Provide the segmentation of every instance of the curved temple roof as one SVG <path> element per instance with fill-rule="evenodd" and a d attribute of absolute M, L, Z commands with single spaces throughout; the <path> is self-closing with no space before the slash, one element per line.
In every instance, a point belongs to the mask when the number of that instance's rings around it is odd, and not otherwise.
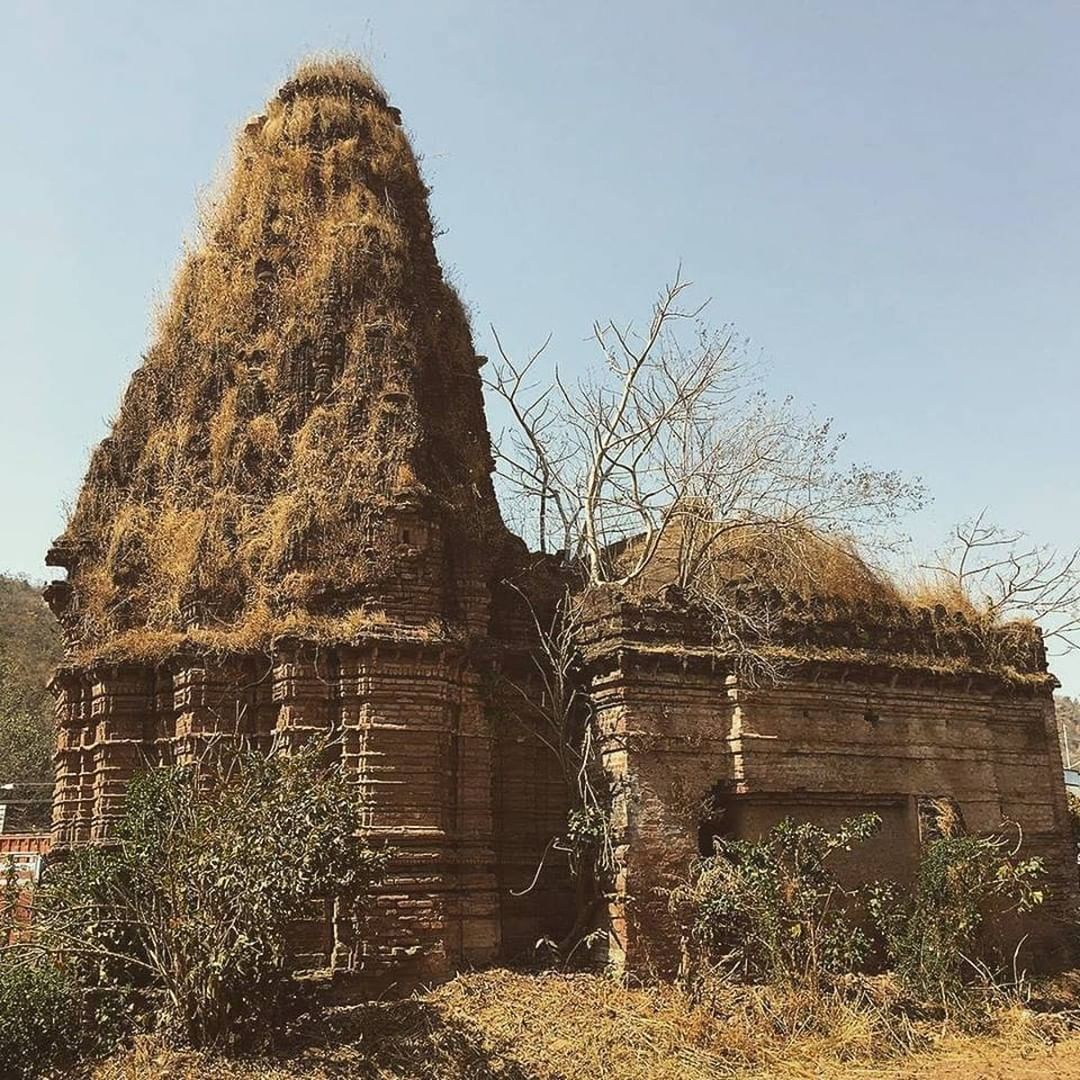
<path fill-rule="evenodd" d="M 347 637 L 365 624 L 454 620 L 462 615 L 457 593 L 484 591 L 479 580 L 507 539 L 491 485 L 492 458 L 468 316 L 437 264 L 425 185 L 399 116 L 369 72 L 353 61 L 341 60 L 305 64 L 238 134 L 229 179 L 202 221 L 201 240 L 185 257 L 152 345 L 131 380 L 111 432 L 96 450 L 68 528 L 50 554 L 50 562 L 70 567 L 70 586 L 58 585 L 51 595 L 82 655 L 135 654 L 174 643 L 177 635 L 207 642 L 251 644 L 281 630 Z"/>

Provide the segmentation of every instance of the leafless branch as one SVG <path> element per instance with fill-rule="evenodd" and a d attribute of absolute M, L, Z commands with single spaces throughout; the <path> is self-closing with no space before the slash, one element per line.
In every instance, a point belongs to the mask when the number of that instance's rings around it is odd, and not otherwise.
<path fill-rule="evenodd" d="M 497 464 L 503 487 L 518 504 L 517 520 L 533 520 L 529 537 L 546 553 L 557 530 L 568 566 L 579 573 L 583 585 L 627 585 L 640 580 L 660 561 L 674 561 L 677 583 L 692 590 L 710 577 L 704 570 L 737 535 L 812 532 L 858 537 L 872 545 L 886 545 L 898 515 L 923 501 L 922 486 L 896 473 L 840 464 L 841 437 L 829 424 L 799 413 L 789 400 L 773 402 L 754 390 L 754 374 L 731 327 L 711 328 L 699 321 L 704 305 L 685 305 L 690 284 L 679 275 L 658 295 L 643 335 L 612 321 L 594 324 L 592 336 L 603 361 L 575 382 L 568 382 L 557 368 L 544 380 L 537 367 L 551 340 L 518 364 L 495 336 L 500 357 L 487 386 L 509 409 L 513 424 L 498 442 Z"/>
<path fill-rule="evenodd" d="M 1049 545 L 1034 544 L 1024 532 L 1006 530 L 990 521 L 985 508 L 972 519 L 954 527 L 948 543 L 933 561 L 922 566 L 941 584 L 969 602 L 982 617 L 993 623 L 1025 617 L 1039 624 L 1048 643 L 1063 652 L 1080 647 L 1080 547 L 1066 552 Z"/>

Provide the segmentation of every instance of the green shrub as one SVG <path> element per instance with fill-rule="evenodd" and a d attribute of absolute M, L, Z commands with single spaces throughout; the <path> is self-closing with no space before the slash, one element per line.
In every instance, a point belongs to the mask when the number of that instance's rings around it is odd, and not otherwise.
<path fill-rule="evenodd" d="M 953 835 L 932 840 L 924 849 L 913 888 L 901 889 L 893 883 L 879 883 L 869 904 L 883 938 L 890 963 L 909 994 L 921 1001 L 939 1001 L 960 997 L 970 976 L 985 975 L 988 954 L 980 935 L 987 915 L 1029 910 L 1043 901 L 1043 893 L 1035 885 L 1044 868 L 1039 858 L 1019 860 L 1005 835 L 985 836 Z"/>
<path fill-rule="evenodd" d="M 819 977 L 854 971 L 864 962 L 871 946 L 868 937 L 849 913 L 858 894 L 841 887 L 829 864 L 831 856 L 869 838 L 881 827 L 878 815 L 867 814 L 844 821 L 836 832 L 785 818 L 760 841 L 716 839 L 714 855 L 697 860 L 687 883 L 672 893 L 673 909 L 683 929 L 687 960 L 691 968 L 710 967 L 758 980 L 817 981 Z"/>
<path fill-rule="evenodd" d="M 762 981 L 788 981 L 816 987 L 821 980 L 858 970 L 880 958 L 896 973 L 905 992 L 920 1003 L 961 1002 L 972 979 L 987 985 L 1001 985 L 985 930 L 985 919 L 1029 910 L 1044 900 L 1037 882 L 1044 869 L 1040 859 L 1020 859 L 1006 836 L 944 835 L 925 844 L 913 885 L 902 888 L 893 882 L 872 882 L 856 890 L 843 889 L 828 864 L 832 854 L 872 838 L 880 823 L 875 814 L 845 820 L 836 832 L 786 819 L 759 841 L 718 839 L 715 854 L 697 861 L 687 882 L 672 892 L 672 905 L 683 930 L 688 976 L 715 971 Z"/>
<path fill-rule="evenodd" d="M 355 915 L 365 892 L 381 870 L 385 858 L 360 839 L 360 804 L 356 788 L 339 766 L 324 764 L 325 748 L 313 746 L 293 755 L 227 752 L 210 765 L 153 769 L 133 779 L 113 845 L 79 849 L 44 875 L 37 932 L 74 969 L 83 985 L 127 990 L 134 1010 L 178 1041 L 229 1051 L 268 1041 L 296 996 L 296 982 L 290 975 L 288 942 L 298 920 L 323 917 L 333 902 L 341 916 Z"/>
<path fill-rule="evenodd" d="M 88 1048 L 87 1027 L 83 1022 L 82 997 L 75 982 L 52 963 L 43 959 L 19 961 L 0 957 L 0 1076 L 17 1080 L 58 1072 L 70 1066 Z"/>

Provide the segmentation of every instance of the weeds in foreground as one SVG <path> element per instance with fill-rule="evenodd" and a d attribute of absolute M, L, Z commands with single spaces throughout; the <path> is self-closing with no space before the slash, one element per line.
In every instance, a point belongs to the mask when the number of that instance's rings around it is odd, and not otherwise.
<path fill-rule="evenodd" d="M 1013 846 L 1004 834 L 991 836 L 945 835 L 930 842 L 922 854 L 914 888 L 905 891 L 890 883 L 880 883 L 874 890 L 869 907 L 884 941 L 888 962 L 910 994 L 919 1000 L 941 1001 L 945 1008 L 964 1009 L 970 983 L 991 989 L 1001 984 L 1001 974 L 994 971 L 982 954 L 980 935 L 989 908 L 994 908 L 999 916 L 1014 911 L 1025 912 L 1041 903 L 1044 897 L 1036 882 L 1044 870 L 1040 859 L 1019 859 L 1020 839 Z M 1014 950 L 1011 977 L 1015 985 L 1022 982 L 1017 964 L 1022 938 Z M 1011 978 L 1007 967 L 1004 978 Z"/>
<path fill-rule="evenodd" d="M 702 978 L 741 978 L 818 992 L 847 977 L 874 970 L 889 969 L 910 1002 L 966 1016 L 971 998 L 981 1003 L 986 991 L 1023 983 L 1017 959 L 1024 939 L 1018 941 L 1010 959 L 994 954 L 983 932 L 986 915 L 1028 911 L 1044 900 L 1037 883 L 1045 868 L 1038 858 L 1019 858 L 1021 842 L 1002 835 L 962 836 L 942 808 L 944 831 L 924 844 L 914 883 L 907 889 L 885 880 L 845 889 L 832 867 L 834 856 L 870 839 L 881 825 L 874 813 L 848 819 L 835 831 L 785 818 L 758 841 L 716 838 L 714 853 L 695 862 L 687 880 L 671 893 L 671 909 L 683 932 L 683 979 L 692 990 Z"/>
<path fill-rule="evenodd" d="M 465 974 L 434 990 L 405 1001 L 374 1003 L 331 1011 L 300 1031 L 279 1057 L 229 1062 L 190 1052 L 172 1052 L 151 1038 L 100 1067 L 94 1080 L 149 1080 L 163 1075 L 194 1080 L 319 1080 L 347 1075 L 372 1080 L 597 1080 L 702 1080 L 727 1077 L 872 1077 L 921 1076 L 940 1051 L 973 1068 L 949 1076 L 975 1075 L 977 1056 L 989 1054 L 1014 1060 L 1048 1055 L 1054 1043 L 1071 1038 L 1078 1028 L 1078 1012 L 1037 1013 L 1010 999 L 987 1005 L 989 1021 L 974 1040 L 951 1020 L 906 1012 L 896 981 L 886 977 L 842 981 L 827 991 L 714 981 L 697 1001 L 676 985 L 626 986 L 599 974 L 532 974 L 497 970 Z M 1037 1060 L 1025 1076 L 1039 1076 Z"/>
<path fill-rule="evenodd" d="M 880 817 L 869 813 L 845 821 L 834 833 L 815 825 L 784 819 L 760 841 L 716 838 L 714 854 L 695 863 L 688 880 L 672 892 L 671 910 L 684 929 L 684 978 L 693 983 L 702 969 L 756 981 L 790 982 L 816 988 L 821 979 L 859 970 L 871 951 L 871 940 L 854 916 L 858 893 L 843 887 L 831 868 L 834 855 L 870 838 L 880 827 Z"/>
<path fill-rule="evenodd" d="M 361 805 L 340 764 L 328 764 L 328 744 L 317 740 L 286 755 L 213 744 L 198 764 L 155 768 L 133 778 L 112 845 L 80 847 L 59 864 L 47 867 L 34 901 L 33 929 L 0 952 L 0 977 L 24 989 L 20 994 L 0 994 L 0 1061 L 31 1043 L 27 1060 L 40 1071 L 54 1063 L 58 1028 L 40 1024 L 59 1014 L 65 1039 L 80 1044 L 80 1032 L 154 1029 L 173 1041 L 227 1052 L 266 1046 L 304 1002 L 300 984 L 290 973 L 290 939 L 304 920 L 322 920 L 334 904 L 335 946 L 358 947 L 362 900 L 387 861 L 360 837 Z M 30 1015 L 22 999 L 36 995 L 45 1003 Z"/>

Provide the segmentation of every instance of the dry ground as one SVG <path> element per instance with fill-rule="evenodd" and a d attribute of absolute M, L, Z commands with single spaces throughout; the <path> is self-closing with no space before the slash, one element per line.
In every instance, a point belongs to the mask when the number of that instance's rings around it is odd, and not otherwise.
<path fill-rule="evenodd" d="M 504 970 L 465 975 L 442 987 L 409 1000 L 332 1010 L 296 1033 L 288 1049 L 273 1057 L 227 1063 L 198 1053 L 170 1051 L 149 1037 L 96 1069 L 93 1080 L 328 1080 L 335 1077 L 368 1080 L 695 1080 L 717 1077 L 884 1080 L 903 1077 L 930 1080 L 1080 1079 L 1080 1016 L 1070 990 L 1053 1013 L 1004 1003 L 983 1020 L 979 1034 L 967 1034 L 941 1020 L 913 1019 L 887 1006 L 880 990 L 822 998 L 746 989 L 723 991 L 707 1007 L 694 1005 L 673 987 L 626 989 L 598 976 L 525 975 Z"/>

